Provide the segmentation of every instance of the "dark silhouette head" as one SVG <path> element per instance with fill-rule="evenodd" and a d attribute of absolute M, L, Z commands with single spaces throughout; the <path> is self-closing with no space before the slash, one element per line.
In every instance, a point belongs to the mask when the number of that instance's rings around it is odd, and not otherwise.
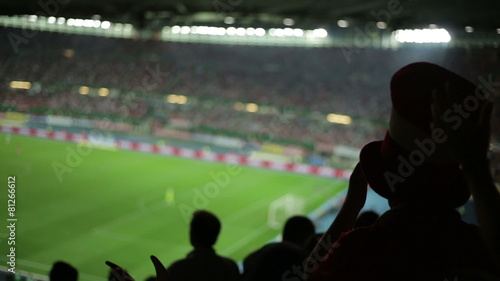
<path fill-rule="evenodd" d="M 372 211 L 365 211 L 360 214 L 356 220 L 355 224 L 355 228 L 360 227 L 367 227 L 372 225 L 379 217 L 379 216 L 376 212 Z"/>
<path fill-rule="evenodd" d="M 78 273 L 77 269 L 65 262 L 59 261 L 54 263 L 51 270 L 49 274 L 49 277 L 50 281 L 74 281 L 78 280 Z"/>
<path fill-rule="evenodd" d="M 298 245 L 304 247 L 309 237 L 315 233 L 315 228 L 313 222 L 308 218 L 304 216 L 293 216 L 286 221 L 283 232 L 283 241 L 290 242 Z"/>
<path fill-rule="evenodd" d="M 215 244 L 219 234 L 221 228 L 221 224 L 218 218 L 213 214 L 207 211 L 199 210 L 194 213 L 191 221 L 190 228 L 190 239 L 191 243 L 195 248 L 202 247 L 211 247 Z"/>

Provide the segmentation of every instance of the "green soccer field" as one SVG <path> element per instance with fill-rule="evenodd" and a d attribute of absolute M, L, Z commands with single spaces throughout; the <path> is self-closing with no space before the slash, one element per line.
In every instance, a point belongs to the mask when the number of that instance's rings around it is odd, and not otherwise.
<path fill-rule="evenodd" d="M 280 234 L 282 223 L 290 212 L 308 214 L 346 187 L 345 181 L 208 162 L 127 151 L 112 151 L 99 149 L 79 148 L 77 144 L 17 136 L 13 135 L 8 143 L 5 134 L 0 134 L 0 173 L 4 188 L 0 195 L 0 222 L 6 226 L 0 226 L 0 256 L 1 266 L 7 266 L 7 186 L 8 176 L 15 176 L 16 192 L 15 218 L 17 218 L 15 236 L 16 246 L 16 270 L 46 274 L 55 260 L 64 260 L 78 268 L 81 280 L 104 280 L 109 272 L 103 261 L 110 260 L 124 267 L 139 281 L 155 273 L 148 256 L 155 254 L 167 266 L 176 259 L 183 258 L 191 249 L 188 237 L 188 221 L 194 209 L 203 208 L 213 212 L 222 220 L 222 230 L 216 245 L 217 252 L 239 261 L 253 250 Z"/>

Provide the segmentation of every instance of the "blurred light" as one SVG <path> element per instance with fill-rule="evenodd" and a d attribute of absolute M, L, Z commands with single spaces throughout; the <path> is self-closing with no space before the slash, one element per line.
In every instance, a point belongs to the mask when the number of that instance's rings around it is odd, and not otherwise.
<path fill-rule="evenodd" d="M 217 35 L 221 36 L 226 34 L 226 29 L 222 27 L 218 27 L 220 28 L 217 28 Z"/>
<path fill-rule="evenodd" d="M 64 24 L 66 20 L 65 19 L 64 17 L 59 17 L 57 20 L 57 24 Z"/>
<path fill-rule="evenodd" d="M 436 29 L 439 27 L 435 24 L 429 24 L 429 28 L 432 29 Z"/>
<path fill-rule="evenodd" d="M 263 36 L 267 33 L 266 32 L 263 28 L 257 28 L 255 31 L 255 35 L 259 36 Z"/>
<path fill-rule="evenodd" d="M 178 95 L 177 98 L 177 103 L 180 104 L 186 104 L 187 102 L 187 97 L 183 95 Z"/>
<path fill-rule="evenodd" d="M 444 29 L 415 29 L 413 30 L 397 30 L 394 32 L 394 36 L 397 41 L 403 43 L 446 43 L 450 42 L 451 38 L 450 34 Z"/>
<path fill-rule="evenodd" d="M 67 21 L 67 25 L 69 26 L 73 26 L 74 22 L 74 19 L 73 18 L 69 18 Z"/>
<path fill-rule="evenodd" d="M 83 20 L 81 19 L 74 19 L 73 24 L 75 26 L 79 27 L 83 26 Z"/>
<path fill-rule="evenodd" d="M 257 104 L 253 103 L 247 103 L 245 107 L 246 111 L 251 112 L 253 113 L 258 111 L 259 108 Z"/>
<path fill-rule="evenodd" d="M 286 36 L 294 36 L 294 34 L 293 29 L 289 28 L 285 28 L 283 33 L 285 37 Z"/>
<path fill-rule="evenodd" d="M 285 18 L 283 21 L 283 24 L 286 26 L 293 26 L 295 23 L 293 19 L 289 18 Z"/>
<path fill-rule="evenodd" d="M 181 29 L 181 27 L 176 25 L 177 26 L 173 26 L 171 30 L 172 30 L 172 33 L 176 34 L 180 33 Z"/>
<path fill-rule="evenodd" d="M 255 34 L 255 28 L 251 27 L 250 27 L 246 29 L 246 34 L 250 36 L 256 35 Z"/>
<path fill-rule="evenodd" d="M 109 29 L 111 27 L 111 23 L 108 21 L 105 21 L 101 22 L 101 28 L 104 29 Z"/>
<path fill-rule="evenodd" d="M 241 27 L 236 29 L 236 34 L 239 36 L 244 36 L 246 35 L 246 31 L 245 28 Z"/>
<path fill-rule="evenodd" d="M 244 104 L 240 102 L 236 102 L 233 107 L 234 109 L 238 111 L 242 111 L 245 110 L 245 106 Z"/>
<path fill-rule="evenodd" d="M 233 17 L 228 16 L 224 18 L 224 23 L 229 24 L 234 24 L 235 20 L 234 17 Z"/>
<path fill-rule="evenodd" d="M 85 19 L 87 20 L 84 20 L 83 25 L 85 27 L 89 27 L 89 28 L 94 26 L 94 20 L 89 19 Z"/>
<path fill-rule="evenodd" d="M 302 37 L 304 34 L 303 30 L 298 28 L 297 28 L 293 30 L 293 35 L 297 37 Z"/>
<path fill-rule="evenodd" d="M 114 26 L 114 30 L 119 30 L 120 32 L 123 28 L 123 24 L 121 23 L 116 23 Z"/>
<path fill-rule="evenodd" d="M 56 23 L 56 18 L 52 16 L 50 17 L 49 17 L 47 21 L 49 24 L 53 24 Z"/>
<path fill-rule="evenodd" d="M 322 29 L 317 29 L 313 30 L 313 36 L 322 38 L 327 37 L 328 34 L 326 30 L 321 28 Z"/>
<path fill-rule="evenodd" d="M 235 35 L 236 33 L 236 28 L 232 27 L 230 27 L 226 29 L 226 33 L 229 35 Z"/>
<path fill-rule="evenodd" d="M 497 28 L 496 32 L 497 30 L 497 34 L 500 34 L 500 28 Z"/>
<path fill-rule="evenodd" d="M 327 121 L 333 123 L 344 124 L 346 125 L 351 124 L 352 120 L 350 116 L 331 113 L 327 115 Z"/>
<path fill-rule="evenodd" d="M 348 27 L 349 25 L 348 21 L 344 20 L 338 20 L 337 24 L 338 24 L 339 27 L 344 28 Z"/>
<path fill-rule="evenodd" d="M 13 89 L 29 89 L 31 88 L 31 84 L 30 82 L 22 81 L 11 81 L 10 86 Z"/>
<path fill-rule="evenodd" d="M 38 17 L 35 15 L 29 15 L 28 17 L 28 21 L 31 22 L 36 22 Z"/>
<path fill-rule="evenodd" d="M 104 97 L 108 96 L 109 94 L 109 89 L 105 88 L 100 88 L 98 91 L 98 95 Z"/>
<path fill-rule="evenodd" d="M 189 34 L 191 30 L 192 29 L 188 26 L 182 26 L 181 29 L 180 33 L 183 34 Z"/>
<path fill-rule="evenodd" d="M 168 103 L 177 104 L 186 104 L 188 100 L 189 99 L 185 96 L 183 95 L 179 95 L 171 94 L 167 96 L 167 101 Z"/>
<path fill-rule="evenodd" d="M 101 21 L 99 20 L 94 20 L 93 23 L 93 27 L 95 28 L 99 28 L 101 24 Z"/>
<path fill-rule="evenodd" d="M 472 26 L 465 26 L 465 31 L 468 33 L 472 33 L 474 30 Z"/>
<path fill-rule="evenodd" d="M 86 86 L 82 86 L 79 88 L 79 92 L 81 95 L 85 95 L 89 94 L 90 90 L 90 88 Z"/>
<path fill-rule="evenodd" d="M 385 29 L 387 28 L 387 24 L 384 22 L 380 21 L 376 23 L 377 28 L 381 29 Z"/>
<path fill-rule="evenodd" d="M 93 20 L 99 20 L 100 21 L 101 20 L 101 16 L 97 14 L 94 15 L 90 18 Z"/>
<path fill-rule="evenodd" d="M 63 53 L 64 57 L 68 58 L 72 58 L 74 55 L 74 50 L 72 49 L 65 49 Z"/>
<path fill-rule="evenodd" d="M 275 33 L 274 31 L 275 36 L 281 37 L 284 36 L 284 30 L 280 28 L 275 29 Z"/>

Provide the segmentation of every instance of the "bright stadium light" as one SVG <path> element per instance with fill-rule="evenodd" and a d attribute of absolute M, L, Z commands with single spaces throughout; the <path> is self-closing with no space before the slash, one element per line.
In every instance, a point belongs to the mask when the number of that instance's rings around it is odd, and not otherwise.
<path fill-rule="evenodd" d="M 48 18 L 47 21 L 49 24 L 53 24 L 56 23 L 56 18 L 52 16 Z"/>
<path fill-rule="evenodd" d="M 229 35 L 236 35 L 236 30 L 237 32 L 236 28 L 232 27 L 230 27 L 226 29 L 226 34 Z"/>
<path fill-rule="evenodd" d="M 57 24 L 61 24 L 60 25 L 64 24 L 66 20 L 65 19 L 64 17 L 59 17 L 57 20 Z"/>
<path fill-rule="evenodd" d="M 322 28 L 318 29 L 313 30 L 313 36 L 316 37 L 323 38 L 327 37 L 328 34 L 326 30 Z"/>
<path fill-rule="evenodd" d="M 79 27 L 83 26 L 84 20 L 82 19 L 74 19 L 73 24 L 74 26 Z"/>
<path fill-rule="evenodd" d="M 327 121 L 331 123 L 343 124 L 346 125 L 351 124 L 352 120 L 350 116 L 331 113 L 327 115 Z"/>
<path fill-rule="evenodd" d="M 86 19 L 85 21 L 84 19 L 83 26 L 86 27 L 91 28 L 89 27 L 94 27 L 94 20 L 88 19 Z"/>
<path fill-rule="evenodd" d="M 467 33 L 471 33 L 474 32 L 474 28 L 471 26 L 465 26 L 465 30 Z"/>
<path fill-rule="evenodd" d="M 293 35 L 297 37 L 302 37 L 304 35 L 304 31 L 301 29 L 297 28 L 293 30 Z"/>
<path fill-rule="evenodd" d="M 347 20 L 338 20 L 337 23 L 338 26 L 342 28 L 346 28 L 350 25 L 349 24 Z"/>
<path fill-rule="evenodd" d="M 403 43 L 447 43 L 451 41 L 451 37 L 449 33 L 444 29 L 417 29 L 411 30 L 408 29 L 404 30 L 397 30 L 393 33 L 396 41 Z"/>
<path fill-rule="evenodd" d="M 296 22 L 292 19 L 290 18 L 286 18 L 283 20 L 283 24 L 286 26 L 293 26 L 295 23 Z"/>
<path fill-rule="evenodd" d="M 279 37 L 283 37 L 284 35 L 284 30 L 280 28 L 276 28 L 278 29 L 275 29 L 274 35 Z"/>
<path fill-rule="evenodd" d="M 264 36 L 266 33 L 265 29 L 261 28 L 257 28 L 255 31 L 255 35 L 260 36 Z"/>
<path fill-rule="evenodd" d="M 224 18 L 224 23 L 229 24 L 234 24 L 235 22 L 235 21 L 234 17 L 232 17 L 228 16 Z"/>
<path fill-rule="evenodd" d="M 10 86 L 13 89 L 29 89 L 31 88 L 31 84 L 30 82 L 22 81 L 11 81 Z"/>
<path fill-rule="evenodd" d="M 254 36 L 255 34 L 255 28 L 251 27 L 250 27 L 246 29 L 246 34 L 250 36 Z"/>
<path fill-rule="evenodd" d="M 246 30 L 244 29 L 246 28 L 240 27 L 236 29 L 236 35 L 241 36 L 245 36 L 246 34 Z"/>
<path fill-rule="evenodd" d="M 38 18 L 37 15 L 31 15 L 29 16 L 28 17 L 28 21 L 31 22 L 36 22 Z"/>
<path fill-rule="evenodd" d="M 181 27 L 176 25 L 172 27 L 171 32 L 175 34 L 176 34 L 180 33 L 181 29 Z"/>
<path fill-rule="evenodd" d="M 111 27 L 111 23 L 108 21 L 105 21 L 101 22 L 101 28 L 104 29 L 109 29 Z"/>
<path fill-rule="evenodd" d="M 294 32 L 293 29 L 289 28 L 285 28 L 283 34 L 284 32 L 284 36 L 294 36 Z"/>
<path fill-rule="evenodd" d="M 376 23 L 377 28 L 382 29 L 386 29 L 387 27 L 387 23 L 380 21 Z"/>
<path fill-rule="evenodd" d="M 189 34 L 191 30 L 192 29 L 188 26 L 182 26 L 181 29 L 180 33 L 183 34 Z"/>

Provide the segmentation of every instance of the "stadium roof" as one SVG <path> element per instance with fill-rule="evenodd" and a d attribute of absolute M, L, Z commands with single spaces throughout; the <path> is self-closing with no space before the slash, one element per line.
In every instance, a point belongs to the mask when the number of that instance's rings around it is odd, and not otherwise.
<path fill-rule="evenodd" d="M 344 20 L 353 25 L 361 25 L 371 22 L 384 21 L 390 29 L 409 28 L 421 28 L 434 24 L 450 29 L 463 29 L 469 25 L 475 30 L 496 31 L 500 26 L 500 1 L 482 0 L 370 0 L 167 0 L 23 0 L 9 1 L 3 0 L 0 15 L 34 14 L 59 17 L 91 18 L 97 16 L 105 20 L 131 23 L 140 28 L 153 28 L 157 25 L 205 23 L 223 23 L 227 17 L 234 19 L 234 24 L 284 25 L 283 20 L 289 18 L 288 23 L 293 23 L 297 26 L 326 25 L 337 24 L 339 20 Z"/>

